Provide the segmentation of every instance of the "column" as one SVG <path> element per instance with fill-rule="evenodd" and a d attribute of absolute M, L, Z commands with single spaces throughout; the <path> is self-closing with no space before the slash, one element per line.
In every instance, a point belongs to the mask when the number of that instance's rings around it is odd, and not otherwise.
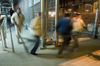
<path fill-rule="evenodd" d="M 41 0 L 41 27 L 43 35 L 42 33 L 42 35 L 41 48 L 45 48 L 45 16 L 44 18 L 45 14 L 44 15 L 45 11 L 45 0 Z"/>
<path fill-rule="evenodd" d="M 59 16 L 59 0 L 55 0 L 55 14 L 56 12 L 55 17 L 55 36 L 56 42 L 55 46 L 58 46 L 58 34 L 56 28 L 57 22 L 58 24 Z"/>
<path fill-rule="evenodd" d="M 93 38 L 96 38 L 97 26 L 97 22 L 99 11 L 100 4 L 100 0 L 98 0 L 98 3 L 96 11 L 95 22 L 94 27 Z"/>

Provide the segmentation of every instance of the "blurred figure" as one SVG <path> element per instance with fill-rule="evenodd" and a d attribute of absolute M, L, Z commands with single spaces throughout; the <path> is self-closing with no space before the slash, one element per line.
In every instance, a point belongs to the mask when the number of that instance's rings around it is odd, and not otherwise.
<path fill-rule="evenodd" d="M 37 13 L 36 18 L 32 19 L 31 22 L 30 27 L 31 25 L 32 30 L 32 34 L 35 36 L 36 40 L 35 46 L 33 47 L 30 53 L 34 55 L 38 55 L 36 53 L 37 48 L 38 49 L 40 41 L 40 36 L 42 35 L 41 24 L 41 13 Z"/>
<path fill-rule="evenodd" d="M 83 28 L 86 28 L 86 26 L 84 22 L 81 18 L 81 13 L 76 13 L 76 15 L 73 19 L 73 25 L 72 36 L 74 40 L 74 43 L 70 51 L 72 51 L 76 48 L 79 47 L 78 40 L 79 34 L 80 36 L 83 32 Z"/>
<path fill-rule="evenodd" d="M 65 18 L 61 19 L 57 25 L 56 29 L 59 30 L 59 31 L 61 34 L 63 38 L 63 43 L 61 47 L 58 52 L 57 56 L 58 58 L 63 57 L 62 54 L 63 51 L 66 45 L 68 45 L 70 40 L 68 39 L 70 39 L 72 26 L 71 21 L 71 17 L 70 19 L 71 14 L 70 13 L 66 13 L 65 16 Z"/>
<path fill-rule="evenodd" d="M 14 12 L 14 10 L 12 10 L 12 7 L 9 12 L 10 14 L 10 16 L 12 16 Z"/>
<path fill-rule="evenodd" d="M 18 7 L 17 12 L 14 13 L 11 18 L 11 22 L 14 23 L 15 27 L 16 35 L 18 39 L 18 43 L 21 43 L 19 37 L 20 39 L 20 34 L 22 30 L 23 20 L 24 22 L 25 18 L 23 14 L 21 13 L 21 9 L 19 8 Z"/>

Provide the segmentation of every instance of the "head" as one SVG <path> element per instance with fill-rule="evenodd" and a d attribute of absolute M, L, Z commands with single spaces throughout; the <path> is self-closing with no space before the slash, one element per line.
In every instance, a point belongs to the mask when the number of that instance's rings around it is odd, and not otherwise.
<path fill-rule="evenodd" d="M 36 13 L 36 17 L 41 17 L 41 12 L 37 12 L 39 13 Z"/>
<path fill-rule="evenodd" d="M 12 9 L 13 8 L 9 9 L 12 10 Z"/>
<path fill-rule="evenodd" d="M 21 9 L 19 7 L 17 10 L 18 13 L 21 13 Z"/>
<path fill-rule="evenodd" d="M 81 13 L 76 13 L 76 16 L 79 18 L 81 18 Z"/>
<path fill-rule="evenodd" d="M 65 13 L 64 17 L 71 17 L 71 14 L 69 13 Z"/>

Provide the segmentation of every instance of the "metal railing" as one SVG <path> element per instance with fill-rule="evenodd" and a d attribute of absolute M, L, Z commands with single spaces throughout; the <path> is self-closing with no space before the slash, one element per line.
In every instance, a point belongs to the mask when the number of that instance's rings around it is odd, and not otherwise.
<path fill-rule="evenodd" d="M 6 40 L 7 34 L 6 36 L 7 28 L 7 16 L 5 16 L 1 25 L 0 29 L 1 37 L 0 36 L 2 43 L 2 48 L 4 51 L 4 47 L 7 48 Z M 14 48 L 12 36 L 11 27 L 10 28 L 10 37 L 12 46 L 12 50 L 14 53 Z M 10 25 L 9 24 L 9 26 L 10 26 Z"/>
<path fill-rule="evenodd" d="M 2 47 L 4 51 L 4 47 L 7 48 L 6 41 L 5 30 L 4 32 L 5 26 L 5 21 L 4 19 L 0 27 L 1 38 L 0 36 L 2 43 Z"/>
<path fill-rule="evenodd" d="M 4 51 L 4 47 L 7 48 L 6 41 L 6 34 L 7 30 L 6 32 L 7 28 L 7 16 L 6 16 L 3 21 L 0 28 L 1 37 L 0 37 L 2 41 L 2 48 Z M 11 43 L 12 47 L 12 51 L 15 52 L 14 49 L 13 38 L 11 29 L 11 25 L 9 25 L 10 35 Z M 19 37 L 20 37 L 24 47 L 27 53 L 29 54 L 29 52 L 25 44 L 25 43 L 22 38 L 20 34 Z"/>

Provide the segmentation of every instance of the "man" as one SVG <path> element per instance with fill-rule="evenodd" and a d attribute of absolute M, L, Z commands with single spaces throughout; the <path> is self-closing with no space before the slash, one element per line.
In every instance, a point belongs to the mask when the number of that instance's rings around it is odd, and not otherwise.
<path fill-rule="evenodd" d="M 21 9 L 19 8 L 18 7 L 17 12 L 13 13 L 13 14 L 11 18 L 11 22 L 15 24 L 15 28 L 17 39 L 18 37 L 18 43 L 21 43 L 19 39 L 20 38 L 20 34 L 22 29 L 23 22 L 25 19 L 24 15 L 21 13 Z"/>
<path fill-rule="evenodd" d="M 69 41 L 70 38 L 72 26 L 71 23 L 71 19 L 70 18 L 71 14 L 70 13 L 66 13 L 65 16 L 65 18 L 61 19 L 57 25 L 57 28 L 55 29 L 59 30 L 59 31 L 63 38 L 63 43 L 61 47 L 58 52 L 57 57 L 59 58 L 63 57 L 62 54 L 63 51 L 66 45 L 68 45 L 70 40 Z"/>
<path fill-rule="evenodd" d="M 42 35 L 41 24 L 41 13 L 37 13 L 36 18 L 32 19 L 31 22 L 30 27 L 31 25 L 32 30 L 32 34 L 35 36 L 36 40 L 35 46 L 33 48 L 30 53 L 33 55 L 37 55 L 36 52 L 37 48 L 38 49 L 40 41 L 40 36 Z"/>
<path fill-rule="evenodd" d="M 86 26 L 82 19 L 81 18 L 81 13 L 76 13 L 76 16 L 73 18 L 74 22 L 73 20 L 73 25 L 72 36 L 74 40 L 74 43 L 70 51 L 72 51 L 76 48 L 79 47 L 78 40 L 79 35 L 81 35 L 83 31 L 83 28 L 86 28 Z"/>
<path fill-rule="evenodd" d="M 10 14 L 10 16 L 12 16 L 14 12 L 14 10 L 12 10 L 12 7 L 9 12 Z"/>

